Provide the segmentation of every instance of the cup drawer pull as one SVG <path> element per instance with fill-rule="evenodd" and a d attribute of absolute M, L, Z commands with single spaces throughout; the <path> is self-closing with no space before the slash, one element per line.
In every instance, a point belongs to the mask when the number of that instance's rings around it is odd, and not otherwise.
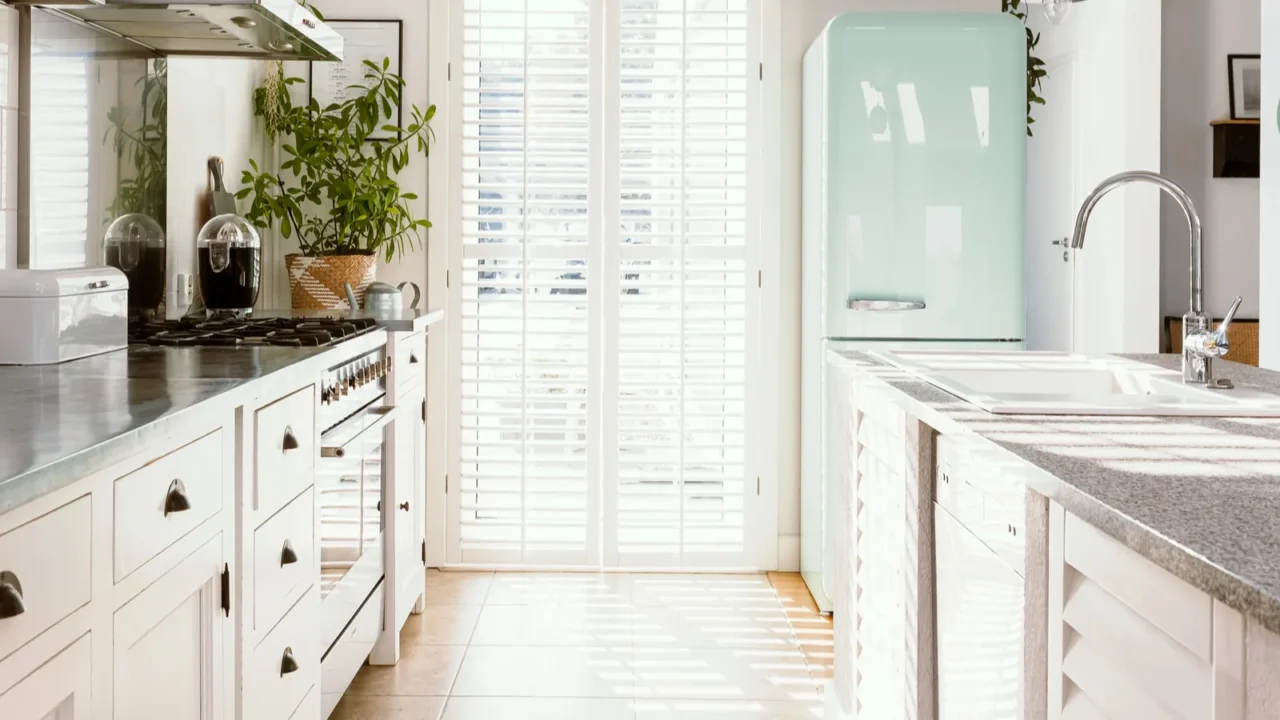
<path fill-rule="evenodd" d="M 187 511 L 191 509 L 191 504 L 186 492 L 185 486 L 180 479 L 174 479 L 170 485 L 166 496 L 164 508 L 164 514 L 166 517 L 171 513 L 177 513 Z"/>
<path fill-rule="evenodd" d="M 284 542 L 282 550 L 280 563 L 282 567 L 286 565 L 293 564 L 298 562 L 298 556 L 290 541 L 286 539 Z"/>
<path fill-rule="evenodd" d="M 281 676 L 295 672 L 299 670 L 299 665 L 295 658 L 291 647 L 286 647 L 281 662 L 281 667 L 280 672 Z"/>
<path fill-rule="evenodd" d="M 290 426 L 286 426 L 282 443 L 282 451 L 295 450 L 299 448 L 299 442 L 294 432 Z"/>
<path fill-rule="evenodd" d="M 0 620 L 15 617 L 24 613 L 25 609 L 21 584 L 15 574 L 9 571 L 2 571 L 0 575 Z"/>

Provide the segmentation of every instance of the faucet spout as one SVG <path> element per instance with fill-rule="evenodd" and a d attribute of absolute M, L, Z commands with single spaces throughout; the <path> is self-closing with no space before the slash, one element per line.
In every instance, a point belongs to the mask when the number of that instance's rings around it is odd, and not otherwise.
<path fill-rule="evenodd" d="M 1093 190 L 1083 203 L 1077 215 L 1071 247 L 1079 249 L 1083 247 L 1088 224 L 1092 211 L 1102 197 L 1120 186 L 1135 182 L 1143 182 L 1156 185 L 1170 195 L 1180 206 L 1188 222 L 1190 239 L 1190 312 L 1198 315 L 1203 312 L 1202 230 L 1201 221 L 1189 196 L 1181 186 L 1166 177 L 1147 171 L 1131 171 L 1119 173 L 1106 179 Z"/>

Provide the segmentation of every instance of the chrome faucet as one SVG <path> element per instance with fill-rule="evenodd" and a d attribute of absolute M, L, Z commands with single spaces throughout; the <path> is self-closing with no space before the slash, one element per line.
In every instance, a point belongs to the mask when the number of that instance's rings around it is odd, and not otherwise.
<path fill-rule="evenodd" d="M 1146 171 L 1130 171 L 1117 174 L 1105 180 L 1095 188 L 1085 200 L 1077 215 L 1071 248 L 1083 248 L 1088 221 L 1095 206 L 1104 195 L 1123 185 L 1135 182 L 1151 183 L 1165 191 L 1179 204 L 1188 221 L 1190 238 L 1190 311 L 1183 316 L 1182 371 L 1184 383 L 1227 389 L 1232 385 L 1226 380 L 1215 381 L 1212 376 L 1212 360 L 1223 357 L 1229 350 L 1227 330 L 1243 298 L 1237 297 L 1225 319 L 1217 331 L 1210 331 L 1212 319 L 1203 309 L 1202 274 L 1202 226 L 1192 200 L 1178 184 L 1161 175 Z"/>

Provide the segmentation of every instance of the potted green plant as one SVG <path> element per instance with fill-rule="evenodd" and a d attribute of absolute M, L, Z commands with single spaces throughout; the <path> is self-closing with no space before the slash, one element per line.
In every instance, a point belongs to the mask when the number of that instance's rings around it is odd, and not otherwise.
<path fill-rule="evenodd" d="M 405 82 L 390 70 L 389 58 L 380 64 L 365 60 L 365 84 L 348 88 L 354 91 L 349 99 L 323 107 L 313 98 L 307 103 L 294 105 L 288 88 L 305 80 L 284 75 L 278 64 L 254 94 L 255 115 L 263 119 L 270 140 L 279 139 L 284 158 L 278 171 L 265 169 L 251 158 L 236 199 L 252 199 L 247 218 L 262 228 L 277 228 L 285 238 L 296 237 L 301 252 L 285 256 L 294 309 L 330 309 L 347 307 L 342 284 L 349 283 L 362 303 L 366 287 L 375 279 L 378 256 L 388 261 L 421 243 L 421 232 L 431 226 L 428 220 L 414 217 L 408 203 L 418 196 L 401 190 L 397 177 L 415 153 L 427 156 L 434 135 L 429 126 L 437 108 L 412 106 L 410 123 L 402 127 L 383 122 L 400 102 Z"/>

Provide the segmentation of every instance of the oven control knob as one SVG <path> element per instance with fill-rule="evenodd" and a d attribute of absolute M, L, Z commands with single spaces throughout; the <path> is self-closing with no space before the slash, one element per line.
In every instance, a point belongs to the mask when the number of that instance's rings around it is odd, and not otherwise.
<path fill-rule="evenodd" d="M 321 396 L 321 403 L 327 405 L 330 401 L 330 393 L 328 387 L 322 385 Z"/>

